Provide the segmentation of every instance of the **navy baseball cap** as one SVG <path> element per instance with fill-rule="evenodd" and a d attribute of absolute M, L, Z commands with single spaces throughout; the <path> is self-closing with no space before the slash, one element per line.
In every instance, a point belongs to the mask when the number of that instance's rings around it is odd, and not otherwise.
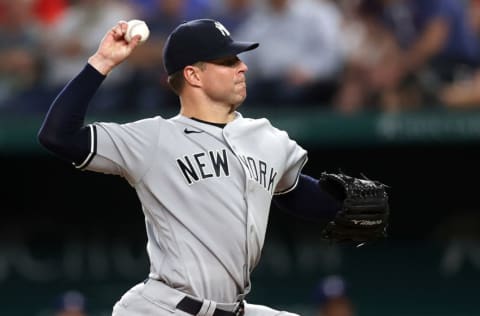
<path fill-rule="evenodd" d="M 241 42 L 235 41 L 231 38 L 230 33 L 220 22 L 210 19 L 198 19 L 182 23 L 175 28 L 166 40 L 163 51 L 163 59 L 166 72 L 170 75 L 182 69 L 186 66 L 201 61 L 208 61 L 229 56 L 234 56 L 242 52 L 252 50 L 258 47 L 259 43 L 249 42 Z"/>

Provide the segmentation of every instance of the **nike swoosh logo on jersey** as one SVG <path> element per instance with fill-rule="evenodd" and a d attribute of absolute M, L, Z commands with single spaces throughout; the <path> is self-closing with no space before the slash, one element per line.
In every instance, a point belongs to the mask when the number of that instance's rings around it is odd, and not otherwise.
<path fill-rule="evenodd" d="M 201 133 L 204 131 L 194 130 L 190 130 L 186 128 L 185 127 L 184 132 L 186 134 L 197 133 Z"/>

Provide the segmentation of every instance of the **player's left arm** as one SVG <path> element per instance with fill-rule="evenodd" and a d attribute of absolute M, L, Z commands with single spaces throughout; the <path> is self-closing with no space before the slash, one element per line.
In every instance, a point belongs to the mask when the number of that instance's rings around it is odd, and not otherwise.
<path fill-rule="evenodd" d="M 273 202 L 282 209 L 308 219 L 329 220 L 326 226 L 322 231 L 322 236 L 327 239 L 338 241 L 352 241 L 362 244 L 366 242 L 384 238 L 388 224 L 389 212 L 388 195 L 386 191 L 387 186 L 383 183 L 365 178 L 363 179 L 351 177 L 342 173 L 334 174 L 323 172 L 318 180 L 300 173 L 307 160 L 307 152 L 294 141 L 289 138 L 286 132 L 276 130 L 276 138 L 280 144 L 284 144 L 284 167 L 282 175 L 276 186 Z"/>
<path fill-rule="evenodd" d="M 386 191 L 387 186 L 378 181 L 351 177 L 342 173 L 336 174 L 331 174 L 324 172 L 318 180 L 301 174 L 296 187 L 286 194 L 274 196 L 273 201 L 278 207 L 288 212 L 308 219 L 327 220 L 327 224 L 322 230 L 322 237 L 328 240 L 343 242 L 355 242 L 359 245 L 386 237 L 389 220 L 389 210 L 388 195 Z"/>
<path fill-rule="evenodd" d="M 304 174 L 300 174 L 296 187 L 287 193 L 273 196 L 273 203 L 280 209 L 294 215 L 307 219 L 321 220 L 326 219 L 330 220 L 334 218 L 337 213 L 340 209 L 341 205 L 333 196 L 321 188 L 319 180 Z"/>

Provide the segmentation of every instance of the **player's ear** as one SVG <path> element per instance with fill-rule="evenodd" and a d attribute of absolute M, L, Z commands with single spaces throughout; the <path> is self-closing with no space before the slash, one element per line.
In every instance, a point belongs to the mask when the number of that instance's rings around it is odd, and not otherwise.
<path fill-rule="evenodd" d="M 201 69 L 198 67 L 194 65 L 190 65 L 185 67 L 183 71 L 184 77 L 187 83 L 193 86 L 197 87 L 201 86 L 201 81 L 199 73 Z"/>

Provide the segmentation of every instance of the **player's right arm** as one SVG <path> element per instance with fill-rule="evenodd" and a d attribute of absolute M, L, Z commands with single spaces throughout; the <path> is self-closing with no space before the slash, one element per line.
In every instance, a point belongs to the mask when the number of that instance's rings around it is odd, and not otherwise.
<path fill-rule="evenodd" d="M 83 125 L 89 102 L 109 72 L 128 57 L 139 42 L 139 36 L 128 43 L 123 39 L 128 25 L 123 20 L 106 33 L 94 55 L 89 58 L 88 63 L 82 71 L 66 85 L 52 103 L 40 129 L 38 135 L 39 142 L 50 151 L 63 158 L 78 164 L 83 163 L 91 151 L 90 147 L 92 134 L 91 129 Z"/>

